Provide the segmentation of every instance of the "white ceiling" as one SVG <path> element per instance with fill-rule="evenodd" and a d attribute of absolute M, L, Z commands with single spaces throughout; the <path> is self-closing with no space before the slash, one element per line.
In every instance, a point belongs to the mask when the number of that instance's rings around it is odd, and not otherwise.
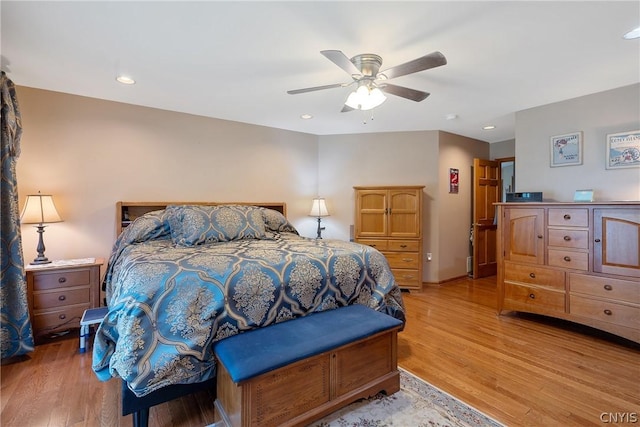
<path fill-rule="evenodd" d="M 393 131 L 442 130 L 495 143 L 514 138 L 514 112 L 640 82 L 640 40 L 623 40 L 622 34 L 640 25 L 640 1 L 585 1 L 443 1 L 381 2 L 353 1 L 323 2 L 141 1 L 29 2 L 4 0 L 0 3 L 2 69 L 19 85 L 320 135 Z M 286 94 L 286 90 L 351 81 L 348 75 L 318 52 L 330 49 L 342 50 L 349 57 L 362 53 L 375 53 L 383 57 L 383 70 L 435 51 L 443 52 L 449 64 L 390 81 L 395 84 L 428 92 L 432 95 L 420 104 L 390 95 L 382 106 L 373 110 L 373 119 L 359 111 L 340 113 L 350 88 L 340 88 L 295 95 Z M 125 86 L 114 81 L 117 73 L 127 73 L 136 79 L 137 85 Z M 481 130 L 488 123 L 498 127 L 492 131 Z M 305 112 L 314 116 L 310 121 L 299 118 Z M 456 120 L 446 120 L 447 114 L 457 114 Z"/>

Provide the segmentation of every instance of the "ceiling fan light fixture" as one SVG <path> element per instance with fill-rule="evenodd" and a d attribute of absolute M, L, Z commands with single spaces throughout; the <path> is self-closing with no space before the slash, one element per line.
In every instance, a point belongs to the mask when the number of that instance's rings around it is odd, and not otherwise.
<path fill-rule="evenodd" d="M 349 107 L 355 109 L 366 111 L 377 107 L 386 101 L 386 97 L 380 89 L 376 87 L 371 88 L 366 85 L 360 85 L 356 91 L 350 93 L 345 103 Z"/>

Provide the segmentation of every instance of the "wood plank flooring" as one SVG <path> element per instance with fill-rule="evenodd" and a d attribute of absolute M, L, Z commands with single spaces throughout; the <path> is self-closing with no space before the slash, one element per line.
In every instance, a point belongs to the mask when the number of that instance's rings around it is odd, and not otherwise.
<path fill-rule="evenodd" d="M 571 323 L 530 315 L 520 314 L 497 316 L 495 310 L 496 284 L 493 278 L 473 280 L 465 278 L 440 285 L 426 285 L 423 293 L 404 294 L 408 317 L 406 328 L 399 335 L 399 365 L 508 426 L 581 426 L 614 425 L 606 413 L 640 414 L 640 345 Z M 1 371 L 1 408 L 0 423 L 3 427 L 132 426 L 131 416 L 121 417 L 119 381 L 98 382 L 91 369 L 91 353 L 79 354 L 77 337 L 69 337 L 38 346 L 34 352 L 16 362 L 3 364 Z M 216 421 L 210 394 L 203 393 L 153 407 L 150 412 L 149 427 L 179 427 L 204 426 Z"/>

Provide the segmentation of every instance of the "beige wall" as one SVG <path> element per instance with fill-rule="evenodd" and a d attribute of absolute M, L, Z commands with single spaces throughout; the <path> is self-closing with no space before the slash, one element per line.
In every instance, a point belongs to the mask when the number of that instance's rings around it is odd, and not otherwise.
<path fill-rule="evenodd" d="M 496 151 L 491 144 L 439 131 L 317 136 L 22 87 L 17 87 L 24 128 L 21 153 L 17 168 L 20 199 L 38 191 L 54 194 L 64 222 L 47 226 L 45 241 L 49 258 L 108 257 L 115 238 L 115 204 L 117 200 L 138 201 L 286 201 L 290 219 L 304 236 L 315 237 L 316 220 L 307 216 L 313 196 L 325 196 L 331 216 L 323 220 L 325 238 L 349 239 L 354 216 L 354 185 L 424 185 L 424 253 L 433 252 L 433 261 L 424 263 L 424 282 L 439 282 L 466 274 L 471 218 L 471 168 L 473 157 L 494 158 L 514 148 L 512 140 Z M 640 199 L 640 169 L 604 170 L 604 140 L 607 133 L 638 129 L 640 85 L 635 85 L 516 113 L 516 191 L 544 191 L 546 199 L 571 200 L 575 189 L 593 187 L 599 200 Z M 549 136 L 581 129 L 585 134 L 583 166 L 549 168 Z M 24 259 L 31 260 L 36 254 L 37 234 L 32 226 L 23 226 Z M 459 194 L 448 194 L 448 168 L 460 169 Z"/>
<path fill-rule="evenodd" d="M 516 113 L 516 191 L 543 191 L 545 200 L 552 201 L 572 201 L 575 189 L 593 189 L 596 200 L 603 201 L 628 200 L 640 200 L 640 168 L 609 170 L 605 169 L 606 159 L 605 143 L 607 134 L 640 129 L 640 83 L 607 91 L 526 110 Z M 583 165 L 556 167 L 550 167 L 550 137 L 576 131 L 583 131 Z"/>
<path fill-rule="evenodd" d="M 489 158 L 489 144 L 457 135 L 436 131 L 390 133 L 321 136 L 319 147 L 319 186 L 322 196 L 326 198 L 332 215 L 323 222 L 327 228 L 323 236 L 344 239 L 350 238 L 350 231 L 344 224 L 353 225 L 355 204 L 353 186 L 394 185 L 424 185 L 423 227 L 424 253 L 430 252 L 434 255 L 431 262 L 423 261 L 423 281 L 434 283 L 466 275 L 466 258 L 469 254 L 469 230 L 471 223 L 471 168 L 474 156 Z M 455 195 L 448 193 L 449 167 L 460 169 L 460 192 Z"/>
<path fill-rule="evenodd" d="M 18 87 L 17 92 L 23 120 L 22 152 L 17 164 L 18 186 L 21 205 L 27 195 L 38 192 L 53 194 L 64 222 L 48 226 L 45 233 L 46 255 L 51 259 L 90 257 L 108 257 L 115 238 L 115 203 L 120 200 L 131 201 L 283 201 L 287 203 L 288 215 L 302 234 L 314 235 L 315 221 L 307 216 L 311 200 L 317 192 L 317 171 L 318 165 L 317 136 L 142 107 L 22 87 Z M 23 225 L 24 260 L 29 261 L 36 257 L 37 234 L 31 225 Z"/>
<path fill-rule="evenodd" d="M 443 281 L 466 275 L 467 271 L 466 259 L 470 254 L 470 232 L 472 221 L 473 158 L 489 159 L 490 144 L 485 142 L 448 133 L 441 131 L 439 144 L 440 148 L 439 159 L 439 198 L 437 214 L 438 246 L 438 252 L 434 253 L 433 262 L 437 263 L 437 281 Z M 459 186 L 458 193 L 449 193 L 449 168 L 459 169 Z"/>

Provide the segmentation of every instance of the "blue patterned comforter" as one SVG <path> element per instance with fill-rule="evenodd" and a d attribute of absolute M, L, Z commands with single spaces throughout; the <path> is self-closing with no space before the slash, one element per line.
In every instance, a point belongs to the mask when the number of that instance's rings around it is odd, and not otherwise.
<path fill-rule="evenodd" d="M 404 308 L 400 291 L 383 255 L 371 247 L 343 241 L 309 239 L 299 236 L 292 227 L 267 227 L 264 237 L 220 242 L 207 242 L 190 247 L 177 246 L 171 236 L 167 212 L 158 211 L 139 218 L 123 232 L 116 243 L 108 265 L 105 282 L 109 312 L 96 333 L 93 350 L 93 370 L 102 381 L 121 376 L 138 397 L 168 385 L 201 382 L 215 375 L 213 344 L 225 337 L 308 314 L 351 304 L 362 304 L 387 313 L 404 321 Z"/>

